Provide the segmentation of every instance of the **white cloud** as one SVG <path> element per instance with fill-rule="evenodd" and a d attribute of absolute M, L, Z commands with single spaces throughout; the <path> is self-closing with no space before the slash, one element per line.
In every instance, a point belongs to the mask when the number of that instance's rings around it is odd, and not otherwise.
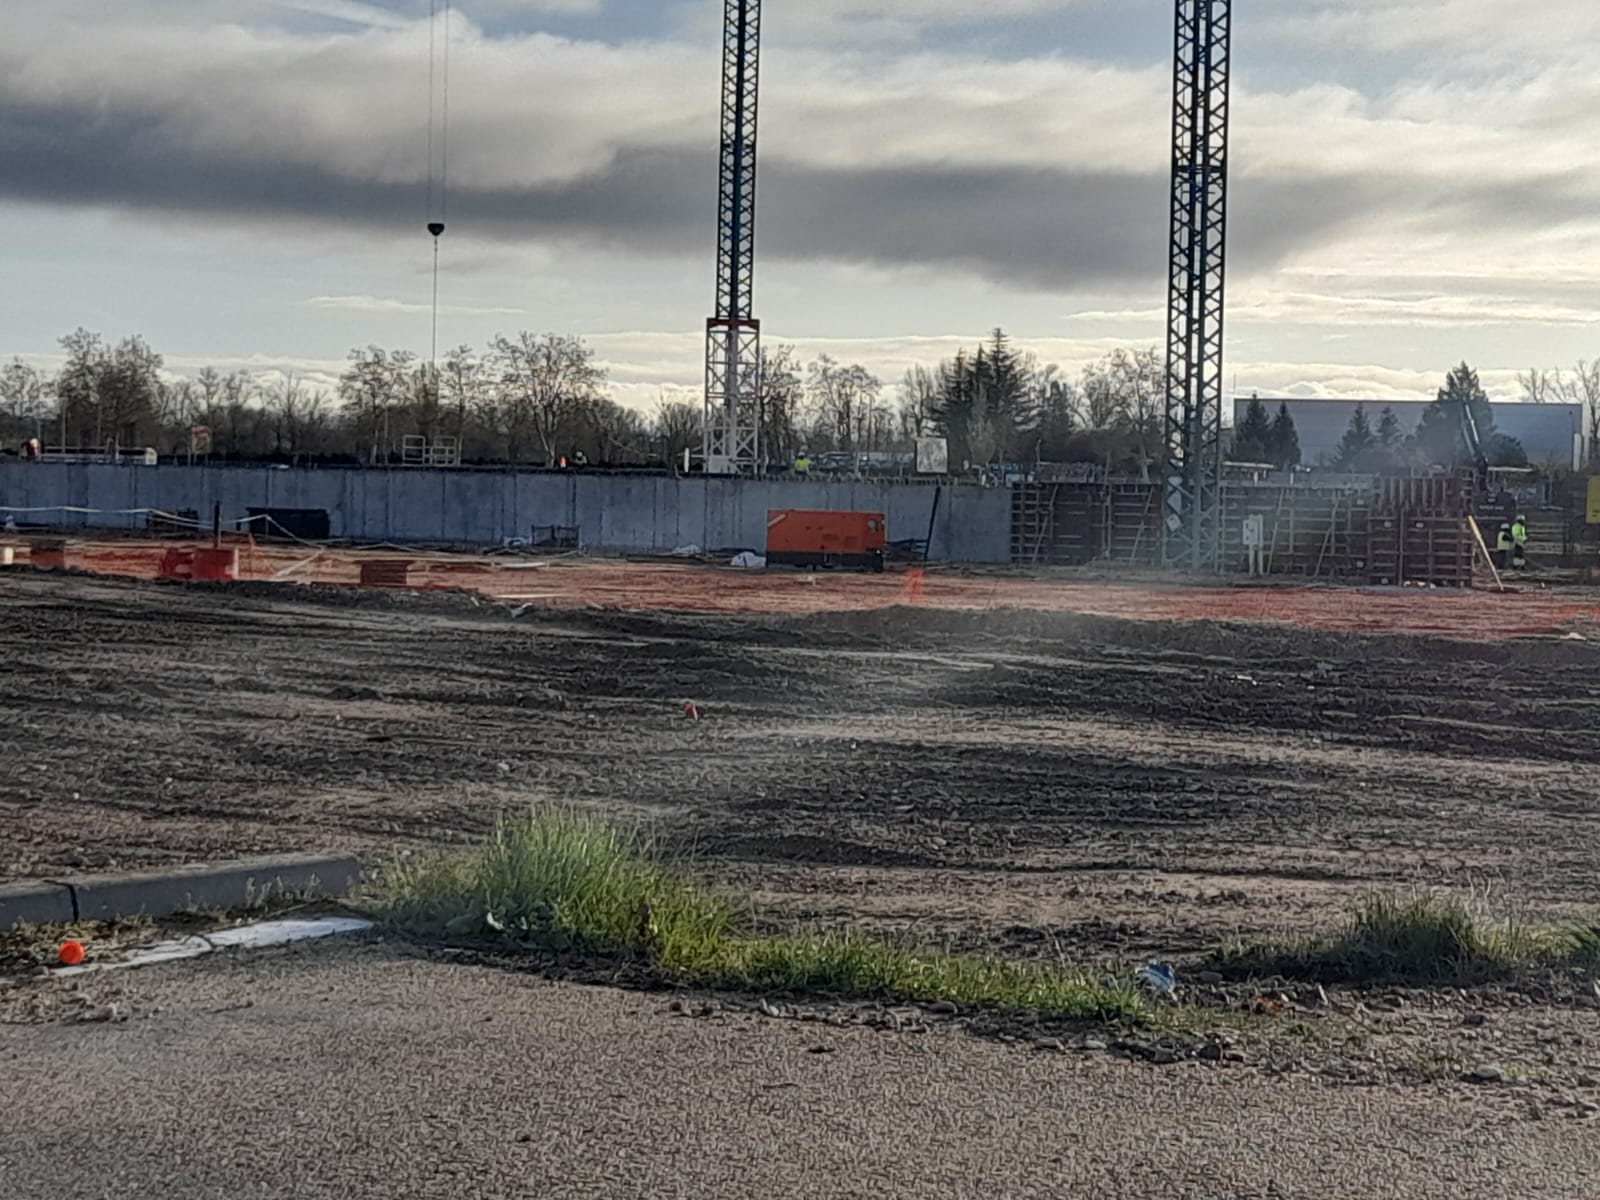
<path fill-rule="evenodd" d="M 1264 32 L 1275 39 L 1324 50 L 1331 46 L 1346 46 L 1413 59 L 1413 73 L 1456 74 L 1467 68 L 1504 76 L 1524 74 L 1554 60 L 1587 61 L 1600 34 L 1600 9 L 1588 0 L 1541 0 L 1536 4 L 1511 4 L 1503 0 L 1297 0 L 1262 15 Z"/>
<path fill-rule="evenodd" d="M 304 301 L 306 306 L 317 309 L 358 313 L 419 315 L 430 314 L 435 310 L 431 304 L 394 298 L 365 295 L 346 295 L 342 296 L 314 296 Z M 437 311 L 443 316 L 476 316 L 523 315 L 526 311 L 520 308 L 455 304 L 440 304 Z"/>

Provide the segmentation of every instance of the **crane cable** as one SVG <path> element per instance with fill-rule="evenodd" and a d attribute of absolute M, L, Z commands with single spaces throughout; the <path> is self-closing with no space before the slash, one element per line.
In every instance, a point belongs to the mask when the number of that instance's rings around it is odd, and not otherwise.
<path fill-rule="evenodd" d="M 441 52 L 438 21 L 440 0 L 430 0 L 429 107 L 427 140 L 428 162 L 427 228 L 433 239 L 432 327 L 430 357 L 430 373 L 437 390 L 437 348 L 438 342 L 440 238 L 445 231 L 448 201 L 449 127 L 449 56 L 451 0 L 443 0 L 443 35 Z M 439 156 L 435 155 L 436 118 L 438 131 Z"/>

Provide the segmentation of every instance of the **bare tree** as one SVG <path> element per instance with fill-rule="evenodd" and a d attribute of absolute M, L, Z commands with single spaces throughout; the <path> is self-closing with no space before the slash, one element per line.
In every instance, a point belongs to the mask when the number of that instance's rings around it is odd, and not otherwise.
<path fill-rule="evenodd" d="M 1517 376 L 1524 402 L 1574 404 L 1582 407 L 1586 434 L 1585 456 L 1591 464 L 1600 464 L 1600 360 L 1579 360 L 1570 378 L 1559 370 L 1549 371 L 1535 368 Z"/>
<path fill-rule="evenodd" d="M 499 334 L 492 343 L 490 353 L 491 370 L 499 385 L 494 402 L 483 409 L 503 437 L 509 460 L 517 462 L 530 441 L 542 453 L 547 466 L 553 466 L 573 435 L 575 422 L 586 404 L 602 399 L 607 372 L 595 363 L 593 352 L 580 338 L 556 334 L 535 335 L 523 331 L 514 339 Z"/>
<path fill-rule="evenodd" d="M 57 378 L 57 392 L 61 413 L 61 438 L 64 449 L 70 440 L 81 447 L 88 438 L 91 445 L 98 441 L 101 431 L 98 415 L 99 402 L 98 391 L 100 366 L 107 352 L 100 335 L 81 327 L 58 340 L 67 357 Z"/>
<path fill-rule="evenodd" d="M 1516 376 L 1523 393 L 1523 402 L 1537 404 L 1558 403 L 1563 400 L 1563 381 L 1559 371 L 1546 371 L 1535 368 Z"/>
<path fill-rule="evenodd" d="M 876 414 L 882 385 L 880 380 L 859 364 L 843 366 L 824 353 L 808 367 L 808 391 L 818 410 L 821 424 L 830 430 L 839 448 L 848 451 L 861 448 L 862 443 L 869 441 L 879 426 Z"/>
<path fill-rule="evenodd" d="M 1572 378 L 1563 380 L 1563 398 L 1569 402 L 1583 405 L 1584 419 L 1588 440 L 1586 457 L 1591 466 L 1600 465 L 1600 359 L 1594 360 L 1579 360 Z"/>
<path fill-rule="evenodd" d="M 224 377 L 215 367 L 207 366 L 200 371 L 195 380 L 197 399 L 198 416 L 202 422 L 213 423 L 223 404 L 223 397 L 226 386 Z"/>
<path fill-rule="evenodd" d="M 369 462 L 376 463 L 387 458 L 392 440 L 391 420 L 393 411 L 405 395 L 410 367 L 416 356 L 407 350 L 387 351 L 375 345 L 362 350 L 352 350 L 348 357 L 349 364 L 340 379 L 339 390 L 352 418 L 353 432 L 357 445 L 370 445 Z"/>
<path fill-rule="evenodd" d="M 675 466 L 681 464 L 685 450 L 693 451 L 701 448 L 703 436 L 703 405 L 682 401 L 668 401 L 664 397 L 659 400 L 653 423 L 653 434 L 661 453 L 667 462 Z"/>
<path fill-rule="evenodd" d="M 159 381 L 156 392 L 157 424 L 160 438 L 164 445 L 158 445 L 158 450 L 178 451 L 187 444 L 189 428 L 193 423 L 200 406 L 199 389 L 194 381 L 186 379 Z"/>
<path fill-rule="evenodd" d="M 900 384 L 899 422 L 901 437 L 912 438 L 925 436 L 936 428 L 940 397 L 939 378 L 933 371 L 923 365 L 916 365 L 906 370 Z"/>
<path fill-rule="evenodd" d="M 1082 382 L 1083 415 L 1086 426 L 1093 430 L 1108 430 L 1114 426 L 1121 408 L 1121 400 L 1114 377 L 1102 364 L 1092 364 L 1084 370 Z"/>
<path fill-rule="evenodd" d="M 158 404 L 163 359 L 137 335 L 110 346 L 98 335 L 82 328 L 59 340 L 67 358 L 56 383 L 58 396 L 65 409 L 63 427 L 76 430 L 80 444 L 87 438 L 97 451 L 114 442 L 124 446 L 146 445 L 157 438 Z"/>
<path fill-rule="evenodd" d="M 209 422 L 214 430 L 214 441 L 220 441 L 226 452 L 235 455 L 251 455 L 264 452 L 261 414 L 258 402 L 259 390 L 254 380 L 243 371 L 236 371 L 220 378 L 216 419 Z"/>
<path fill-rule="evenodd" d="M 1085 369 L 1082 388 L 1090 427 L 1097 430 L 1115 429 L 1127 434 L 1132 443 L 1144 478 L 1149 481 L 1151 466 L 1157 462 L 1163 434 L 1165 404 L 1163 360 L 1154 347 L 1130 351 L 1123 349 L 1115 350 L 1103 360 Z"/>
<path fill-rule="evenodd" d="M 37 437 L 43 442 L 43 424 L 48 412 L 47 397 L 51 390 L 51 381 L 39 371 L 19 358 L 14 358 L 0 373 L 0 402 L 4 405 L 5 415 L 13 426 L 9 434 L 24 437 Z"/>
<path fill-rule="evenodd" d="M 575 417 L 571 445 L 574 452 L 581 453 L 591 464 L 620 465 L 638 462 L 648 457 L 649 435 L 646 422 L 642 415 L 601 395 L 579 404 Z"/>
<path fill-rule="evenodd" d="M 431 441 L 438 433 L 443 411 L 441 371 L 435 364 L 418 361 L 406 378 L 398 428 L 400 433 L 414 433 Z"/>
<path fill-rule="evenodd" d="M 996 460 L 1004 440 L 1003 432 L 990 406 L 987 389 L 980 387 L 974 389 L 965 423 L 965 439 L 971 464 L 990 464 Z"/>
<path fill-rule="evenodd" d="M 319 389 L 310 388 L 290 374 L 273 386 L 263 388 L 260 394 L 263 426 L 273 439 L 272 451 L 277 454 L 292 455 L 316 452 L 325 426 L 329 404 L 327 395 Z"/>
<path fill-rule="evenodd" d="M 450 414 L 450 423 L 455 435 L 465 444 L 468 414 L 477 409 L 486 378 L 482 360 L 477 357 L 471 347 L 463 344 L 448 352 L 440 369 L 440 399 L 443 409 Z"/>
<path fill-rule="evenodd" d="M 759 398 L 759 441 L 761 454 L 770 462 L 789 462 L 797 455 L 802 439 L 800 427 L 804 417 L 805 388 L 793 346 L 762 349 L 762 371 Z"/>

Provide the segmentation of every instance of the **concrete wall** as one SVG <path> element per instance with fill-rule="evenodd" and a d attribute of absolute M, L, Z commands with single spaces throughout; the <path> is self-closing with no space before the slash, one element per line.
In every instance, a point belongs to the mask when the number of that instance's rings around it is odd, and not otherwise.
<path fill-rule="evenodd" d="M 528 537 L 534 525 L 578 526 L 583 546 L 599 551 L 669 551 L 692 543 L 708 550 L 764 547 L 767 510 L 781 508 L 885 511 L 891 540 L 926 538 L 936 493 L 941 497 L 929 556 L 938 561 L 981 564 L 1009 562 L 1010 495 L 1007 489 L 861 481 L 779 481 L 532 472 L 519 473 L 404 469 L 298 470 L 0 462 L 0 518 L 9 510 L 18 523 L 87 528 L 144 528 L 144 510 L 197 510 L 208 523 L 214 503 L 221 503 L 225 523 L 245 516 L 250 507 L 326 509 L 334 538 L 371 542 L 497 544 L 509 537 Z"/>

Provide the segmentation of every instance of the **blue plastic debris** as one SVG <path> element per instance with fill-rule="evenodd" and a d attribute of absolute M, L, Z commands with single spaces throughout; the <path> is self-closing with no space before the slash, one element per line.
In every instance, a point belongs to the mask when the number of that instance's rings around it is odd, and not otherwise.
<path fill-rule="evenodd" d="M 1141 968 L 1136 973 L 1139 981 L 1145 988 L 1158 996 L 1170 997 L 1176 994 L 1177 984 L 1175 969 L 1169 964 L 1152 962 Z"/>

